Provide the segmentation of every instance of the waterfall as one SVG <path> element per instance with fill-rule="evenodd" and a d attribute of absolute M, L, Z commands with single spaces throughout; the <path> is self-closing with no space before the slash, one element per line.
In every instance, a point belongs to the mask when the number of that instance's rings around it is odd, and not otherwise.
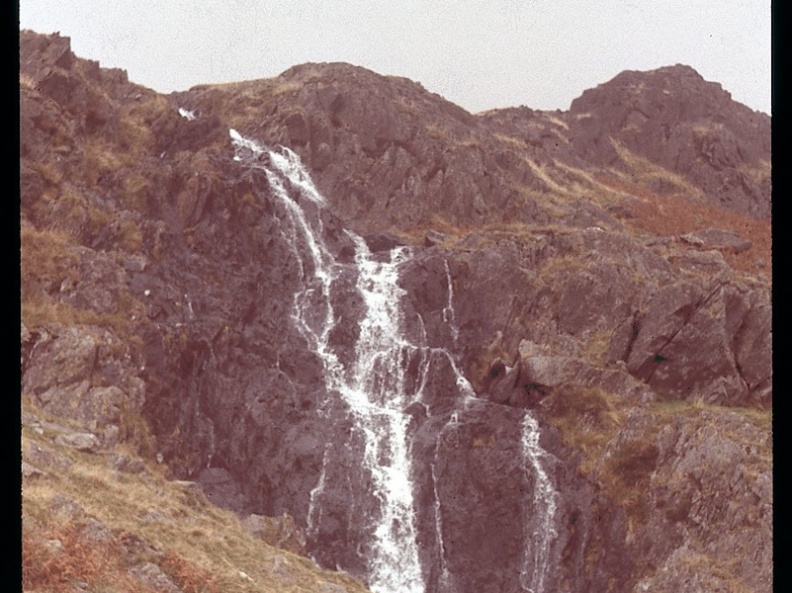
<path fill-rule="evenodd" d="M 478 399 L 453 355 L 443 347 L 429 347 L 423 318 L 410 320 L 418 335 L 408 339 L 402 301 L 407 294 L 399 285 L 400 268 L 411 259 L 411 249 L 399 246 L 386 253 L 372 254 L 361 237 L 345 230 L 354 250 L 354 262 L 339 263 L 325 240 L 327 234 L 322 222 L 327 205 L 295 153 L 284 147 L 272 151 L 230 130 L 236 153 L 234 159 L 265 173 L 273 197 L 280 205 L 283 235 L 289 244 L 302 282 L 293 296 L 292 321 L 310 348 L 321 360 L 327 394 L 340 404 L 352 426 L 326 444 L 318 479 L 310 493 L 306 519 L 309 536 L 319 537 L 324 520 L 338 521 L 338 494 L 325 496 L 325 492 L 350 492 L 350 514 L 341 520 L 360 522 L 356 531 L 357 556 L 365 561 L 367 582 L 374 593 L 427 593 L 419 554 L 409 429 L 412 416 L 405 410 L 422 406 L 426 414 L 448 415 L 444 425 L 455 434 L 462 415 L 486 403 Z M 533 501 L 524 501 L 525 549 L 518 580 L 524 592 L 545 593 L 555 538 L 556 493 L 545 470 L 537 423 L 527 411 L 521 424 L 521 447 L 527 482 L 533 484 Z M 448 569 L 444 536 L 445 526 L 436 470 L 443 430 L 439 430 L 430 469 L 432 483 L 434 535 L 438 549 L 438 584 L 445 590 L 456 578 Z M 330 338 L 337 327 L 349 321 L 340 286 L 354 291 L 362 306 L 354 312 L 358 330 L 355 346 L 340 356 Z M 453 346 L 457 348 L 459 335 L 454 312 L 454 289 L 449 265 L 445 260 L 446 300 L 441 314 Z M 441 368 L 453 374 L 456 398 L 435 400 L 427 387 L 429 378 Z M 336 457 L 346 441 L 354 458 Z M 334 499 L 336 517 L 322 505 Z"/>
<path fill-rule="evenodd" d="M 530 469 L 534 479 L 533 500 L 523 506 L 526 511 L 524 521 L 526 533 L 524 546 L 525 556 L 520 576 L 521 585 L 524 591 L 531 593 L 544 593 L 553 544 L 558 534 L 555 527 L 556 502 L 557 494 L 544 468 L 542 461 L 546 454 L 539 444 L 539 428 L 537 422 L 526 409 L 522 423 L 522 443 L 524 462 L 528 473 Z"/>
<path fill-rule="evenodd" d="M 369 586 L 377 593 L 423 593 L 425 589 L 418 553 L 407 428 L 411 417 L 403 411 L 417 396 L 408 394 L 405 383 L 408 358 L 417 348 L 403 337 L 400 300 L 405 292 L 398 286 L 399 266 L 410 256 L 407 248 L 396 248 L 384 257 L 374 258 L 361 237 L 347 231 L 355 246 L 356 288 L 363 300 L 364 310 L 353 362 L 344 367 L 329 342 L 329 335 L 336 323 L 336 314 L 330 300 L 332 288 L 343 271 L 324 243 L 320 216 L 316 215 L 325 205 L 325 200 L 316 189 L 296 154 L 282 146 L 279 151 L 267 150 L 231 129 L 230 134 L 237 151 L 236 159 L 265 172 L 273 193 L 283 206 L 290 223 L 289 240 L 299 263 L 304 286 L 294 296 L 293 319 L 297 328 L 322 361 L 328 392 L 337 394 L 346 404 L 364 444 L 362 464 L 370 474 L 374 495 L 379 501 L 379 516 L 360 519 L 374 522 L 370 556 L 367 560 Z M 308 517 L 310 530 L 323 518 L 318 500 L 328 481 L 326 452 L 318 483 L 311 493 Z"/>
<path fill-rule="evenodd" d="M 444 267 L 446 275 L 447 287 L 447 295 L 446 304 L 443 310 L 442 315 L 443 321 L 450 327 L 454 348 L 458 347 L 458 331 L 453 304 L 453 283 L 447 259 L 444 259 Z"/>
<path fill-rule="evenodd" d="M 403 411 L 411 401 L 405 392 L 406 357 L 413 348 L 402 336 L 400 299 L 404 292 L 398 285 L 398 266 L 406 255 L 406 250 L 395 249 L 386 262 L 374 262 L 362 238 L 352 235 L 357 248 L 356 257 L 359 272 L 357 288 L 364 298 L 366 311 L 361 324 L 354 368 L 350 382 L 342 386 L 341 394 L 349 406 L 365 436 L 365 465 L 371 471 L 376 493 L 382 504 L 382 514 L 375 531 L 374 557 L 370 561 L 372 589 L 378 592 L 422 592 L 424 588 L 416 541 L 410 461 L 407 429 L 410 417 Z"/>

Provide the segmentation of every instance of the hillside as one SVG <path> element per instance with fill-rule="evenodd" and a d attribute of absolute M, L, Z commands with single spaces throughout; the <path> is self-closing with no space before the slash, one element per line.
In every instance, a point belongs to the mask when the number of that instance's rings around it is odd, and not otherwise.
<path fill-rule="evenodd" d="M 442 593 L 485 591 L 769 591 L 772 585 L 772 310 L 770 298 L 770 118 L 733 101 L 726 91 L 684 65 L 622 74 L 577 98 L 566 113 L 514 108 L 471 114 L 412 82 L 345 64 L 303 64 L 271 79 L 199 87 L 165 96 L 130 82 L 124 73 L 72 55 L 67 37 L 20 34 L 20 95 L 23 444 L 26 554 L 55 554 L 59 574 L 100 587 L 102 569 L 52 552 L 46 541 L 73 539 L 91 553 L 79 531 L 92 521 L 102 524 L 103 549 L 123 591 L 142 570 L 168 578 L 167 590 L 278 590 L 340 592 L 363 590 L 351 576 L 321 571 L 309 561 L 253 542 L 238 521 L 265 522 L 305 540 L 296 549 L 322 566 L 352 573 L 379 593 L 397 590 Z M 91 444 L 92 453 L 75 453 L 53 436 L 64 422 Z M 156 551 L 130 561 L 122 541 L 130 533 Z M 82 508 L 77 519 L 54 519 L 65 498 Z M 187 565 L 207 572 L 204 584 L 180 579 Z M 112 469 L 121 457 L 132 459 L 139 472 Z M 403 500 L 393 478 L 398 468 L 408 484 Z M 389 549 L 389 536 L 413 547 Z M 30 590 L 46 590 L 46 582 L 30 581 Z M 89 481 L 100 495 L 84 498 Z"/>

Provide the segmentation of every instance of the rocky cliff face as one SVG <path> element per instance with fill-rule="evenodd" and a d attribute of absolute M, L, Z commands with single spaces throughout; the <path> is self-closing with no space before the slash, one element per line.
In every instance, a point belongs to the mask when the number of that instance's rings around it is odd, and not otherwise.
<path fill-rule="evenodd" d="M 161 455 L 175 477 L 201 482 L 210 499 L 243 515 L 289 516 L 307 532 L 306 551 L 324 566 L 342 568 L 369 580 L 375 590 L 462 591 L 770 591 L 771 581 L 771 365 L 769 117 L 733 102 L 725 91 L 683 66 L 623 74 L 583 95 L 564 113 L 515 108 L 473 115 L 410 82 L 339 63 L 298 65 L 274 79 L 194 88 L 165 97 L 129 82 L 124 74 L 72 56 L 67 38 L 21 33 L 22 396 L 45 411 L 82 422 L 101 439 L 128 441 L 146 456 Z M 397 342 L 380 342 L 366 384 L 361 345 L 375 343 L 368 297 L 399 306 L 379 323 Z M 394 468 L 397 457 L 406 463 L 407 502 L 392 498 L 383 468 Z M 388 572 L 387 531 L 415 546 L 398 552 L 404 575 Z M 364 423 L 388 417 L 387 440 L 375 440 Z M 356 408 L 354 393 L 391 394 Z M 388 516 L 400 504 L 412 513 Z"/>

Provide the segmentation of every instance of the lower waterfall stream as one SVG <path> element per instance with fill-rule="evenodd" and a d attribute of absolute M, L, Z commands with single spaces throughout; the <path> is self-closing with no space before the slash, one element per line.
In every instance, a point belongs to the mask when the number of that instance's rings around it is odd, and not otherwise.
<path fill-rule="evenodd" d="M 302 287 L 294 296 L 292 319 L 301 335 L 322 362 L 327 393 L 343 401 L 352 427 L 345 447 L 357 443 L 358 466 L 342 478 L 356 483 L 361 496 L 372 500 L 354 520 L 363 523 L 370 539 L 357 553 L 366 560 L 368 585 L 376 593 L 425 593 L 429 590 L 421 563 L 412 474 L 409 407 L 423 406 L 423 392 L 434 360 L 441 360 L 453 370 L 459 401 L 466 405 L 475 399 L 473 390 L 458 368 L 454 356 L 445 349 L 427 346 L 425 336 L 408 336 L 402 304 L 406 291 L 399 286 L 400 268 L 412 257 L 408 246 L 372 254 L 362 237 L 344 230 L 354 245 L 354 261 L 339 262 L 325 242 L 321 212 L 328 207 L 295 153 L 284 147 L 271 151 L 231 130 L 230 134 L 236 150 L 235 160 L 265 173 L 272 193 L 288 219 L 281 231 L 287 234 L 302 278 Z M 525 521 L 526 553 L 519 579 L 523 592 L 543 593 L 549 557 L 546 550 L 554 536 L 555 491 L 542 466 L 536 421 L 527 412 L 521 427 L 525 470 L 534 474 L 534 499 L 524 501 L 526 513 L 543 512 L 543 520 Z M 343 276 L 349 285 L 350 273 L 355 274 L 354 292 L 362 304 L 354 353 L 340 353 L 330 337 L 338 324 L 349 323 L 336 309 Z M 339 479 L 339 471 L 327 471 L 338 443 L 327 443 L 318 480 L 311 492 L 307 520 L 309 537 L 318 533 L 323 519 L 322 505 L 325 490 L 332 479 Z M 441 315 L 449 326 L 455 347 L 459 331 L 455 325 L 450 272 L 446 261 L 445 270 L 448 280 L 448 299 Z M 443 529 L 437 483 L 433 484 L 437 546 L 442 548 Z M 444 581 L 447 576 L 441 550 L 440 559 Z M 457 423 L 457 411 L 452 412 L 450 422 Z"/>

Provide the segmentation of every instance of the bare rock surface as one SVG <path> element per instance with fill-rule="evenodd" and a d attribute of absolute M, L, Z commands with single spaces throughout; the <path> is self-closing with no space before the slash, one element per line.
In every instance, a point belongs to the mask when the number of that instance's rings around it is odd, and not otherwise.
<path fill-rule="evenodd" d="M 751 247 L 750 241 L 742 240 L 739 236 L 732 232 L 718 229 L 705 229 L 698 231 L 682 235 L 681 239 L 686 242 L 705 249 L 709 249 L 728 250 L 737 253 L 745 251 Z"/>
<path fill-rule="evenodd" d="M 305 554 L 306 538 L 304 531 L 297 525 L 292 517 L 285 515 L 278 517 L 268 517 L 250 513 L 242 522 L 243 526 L 248 533 L 274 546 L 299 554 Z"/>
<path fill-rule="evenodd" d="M 157 565 L 149 562 L 141 566 L 134 567 L 129 570 L 129 574 L 133 576 L 141 582 L 157 590 L 161 590 L 170 593 L 180 593 L 181 589 L 179 589 Z"/>
<path fill-rule="evenodd" d="M 572 142 L 578 154 L 605 164 L 631 158 L 624 153 L 624 148 L 679 175 L 727 208 L 764 216 L 770 212 L 770 176 L 761 172 L 763 159 L 769 167 L 770 116 L 733 101 L 729 93 L 716 83 L 705 80 L 689 66 L 677 65 L 646 72 L 625 71 L 606 83 L 585 92 L 572 102 L 568 117 Z M 666 176 L 665 180 L 658 179 L 656 187 L 661 193 L 678 191 L 679 180 Z M 746 172 L 745 165 L 755 167 L 756 175 Z"/>

